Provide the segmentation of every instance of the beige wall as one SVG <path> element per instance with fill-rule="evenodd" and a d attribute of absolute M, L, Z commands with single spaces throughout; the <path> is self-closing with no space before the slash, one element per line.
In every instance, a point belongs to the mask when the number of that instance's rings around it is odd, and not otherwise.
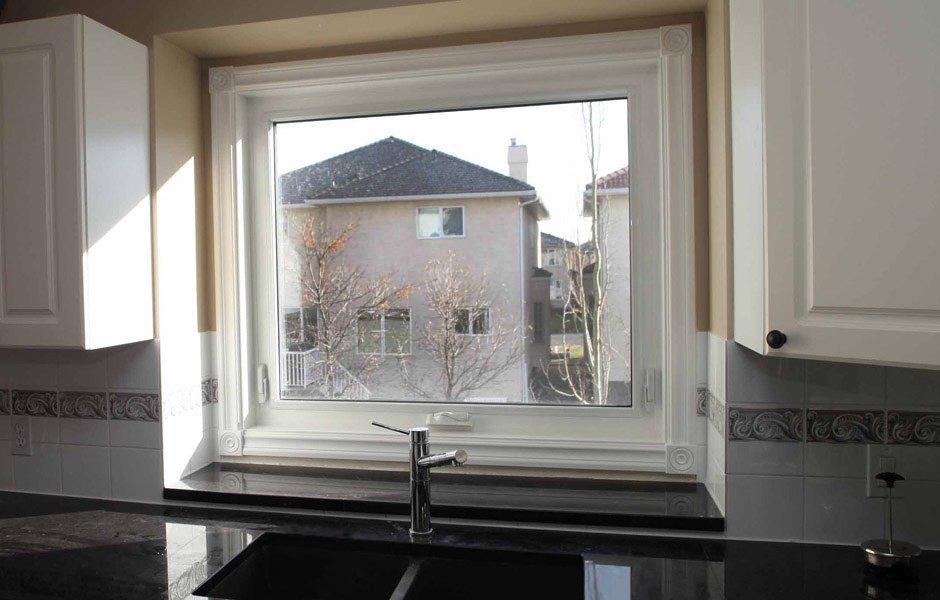
<path fill-rule="evenodd" d="M 732 275 L 731 182 L 729 44 L 728 37 L 728 0 L 709 0 L 706 13 L 706 24 L 709 33 L 706 44 L 707 72 L 708 172 L 708 210 L 709 216 L 707 254 L 709 273 L 709 331 L 730 340 L 733 334 L 731 279 Z"/>

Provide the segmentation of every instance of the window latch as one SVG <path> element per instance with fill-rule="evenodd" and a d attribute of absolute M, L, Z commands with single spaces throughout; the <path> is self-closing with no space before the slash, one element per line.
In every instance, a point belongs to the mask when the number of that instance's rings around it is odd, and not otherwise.
<path fill-rule="evenodd" d="M 644 385 L 643 389 L 644 395 L 643 401 L 646 408 L 650 408 L 658 402 L 659 376 L 659 370 L 655 368 L 649 368 L 645 370 L 644 381 Z"/>
<path fill-rule="evenodd" d="M 258 403 L 263 404 L 268 400 L 269 390 L 269 382 L 266 364 L 258 364 L 256 371 L 256 394 Z"/>

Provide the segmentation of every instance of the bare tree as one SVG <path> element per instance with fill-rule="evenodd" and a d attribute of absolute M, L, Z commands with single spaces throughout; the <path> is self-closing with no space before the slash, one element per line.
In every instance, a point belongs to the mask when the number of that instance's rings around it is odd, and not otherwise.
<path fill-rule="evenodd" d="M 423 285 L 427 304 L 432 316 L 417 336 L 415 353 L 427 356 L 433 368 L 419 371 L 409 358 L 400 362 L 405 385 L 417 395 L 429 400 L 458 401 L 498 380 L 507 370 L 519 367 L 523 352 L 523 330 L 507 325 L 508 320 L 495 305 L 495 296 L 491 291 L 486 272 L 470 268 L 450 252 L 446 257 L 431 259 L 425 267 Z"/>
<path fill-rule="evenodd" d="M 349 386 L 363 379 L 378 366 L 380 358 L 373 355 L 356 353 L 358 322 L 362 314 L 373 314 L 398 305 L 409 297 L 413 286 L 395 284 L 393 272 L 376 275 L 367 274 L 358 261 L 345 261 L 343 255 L 359 228 L 359 223 L 354 221 L 331 226 L 316 215 L 306 215 L 298 219 L 289 221 L 289 235 L 296 255 L 287 267 L 293 271 L 299 284 L 302 305 L 316 309 L 316 343 L 322 362 L 323 393 L 329 397 L 342 397 Z M 352 377 L 343 377 L 347 373 Z"/>
<path fill-rule="evenodd" d="M 584 404 L 605 405 L 610 402 L 610 373 L 615 361 L 623 359 L 611 339 L 612 332 L 621 328 L 629 335 L 628 327 L 610 310 L 611 284 L 608 274 L 608 239 L 610 227 L 610 215 L 598 193 L 598 167 L 600 156 L 600 130 L 603 123 L 602 116 L 595 114 L 594 103 L 589 102 L 582 105 L 586 155 L 590 172 L 590 182 L 579 201 L 583 203 L 582 214 L 590 220 L 590 238 L 583 244 L 577 244 L 565 253 L 569 292 L 564 303 L 561 322 L 563 343 L 566 350 L 560 360 L 551 361 L 542 365 L 539 383 L 549 393 Z M 583 357 L 573 357 L 568 354 L 569 339 L 583 340 Z"/>

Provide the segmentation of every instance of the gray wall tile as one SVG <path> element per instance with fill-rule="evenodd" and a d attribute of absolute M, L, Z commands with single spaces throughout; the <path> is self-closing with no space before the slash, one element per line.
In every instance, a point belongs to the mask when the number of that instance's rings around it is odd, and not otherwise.
<path fill-rule="evenodd" d="M 31 456 L 20 455 L 13 456 L 13 470 L 15 486 L 18 491 L 56 493 L 61 491 L 61 471 L 59 449 L 59 445 L 54 443 L 37 443 L 33 440 Z"/>
<path fill-rule="evenodd" d="M 735 343 L 728 343 L 727 348 L 727 377 L 726 386 L 729 405 L 765 404 L 783 407 L 802 407 L 804 402 L 805 374 L 805 362 L 792 359 L 761 356 Z"/>
<path fill-rule="evenodd" d="M 739 475 L 728 474 L 726 481 L 726 534 L 733 538 L 796 541 L 803 539 L 803 477 Z"/>
<path fill-rule="evenodd" d="M 806 443 L 804 453 L 804 474 L 813 477 L 867 477 L 867 463 L 868 445 L 853 443 L 840 444 L 818 443 Z"/>
<path fill-rule="evenodd" d="M 940 371 L 935 371 L 908 369 L 889 367 L 886 372 L 887 405 L 889 409 L 933 407 L 940 407 Z"/>
<path fill-rule="evenodd" d="M 111 494 L 110 475 L 110 459 L 108 447 L 69 445 L 60 446 L 62 477 L 62 493 L 83 496 L 108 498 Z"/>
<path fill-rule="evenodd" d="M 866 498 L 867 484 L 865 478 L 843 478 L 809 477 L 805 479 L 805 539 L 808 541 L 853 544 L 857 544 L 867 539 L 884 537 L 884 524 L 882 504 L 880 499 Z"/>
<path fill-rule="evenodd" d="M 728 474 L 775 475 L 803 475 L 803 458 L 804 444 L 754 441 L 732 441 L 728 441 L 726 466 Z"/>
<path fill-rule="evenodd" d="M 117 499 L 151 501 L 162 501 L 163 478 L 162 459 L 160 450 L 154 450 L 131 448 L 110 448 L 111 483 L 112 495 Z"/>
<path fill-rule="evenodd" d="M 806 361 L 806 401 L 808 406 L 818 406 L 831 407 L 840 406 L 871 407 L 885 407 L 885 368 L 880 366 L 814 361 Z"/>

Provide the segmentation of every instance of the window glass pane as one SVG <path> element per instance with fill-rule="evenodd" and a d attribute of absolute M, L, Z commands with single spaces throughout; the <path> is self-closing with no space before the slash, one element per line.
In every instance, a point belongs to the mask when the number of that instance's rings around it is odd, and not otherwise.
<path fill-rule="evenodd" d="M 277 294 L 280 313 L 280 397 L 307 400 L 477 402 L 627 406 L 632 403 L 631 322 L 631 278 L 628 149 L 628 101 L 613 100 L 289 122 L 275 124 Z M 589 364 L 584 347 L 598 339 L 601 350 L 597 364 Z M 588 157 L 589 137 L 596 143 L 595 163 Z"/>
<path fill-rule="evenodd" d="M 293 346 L 299 344 L 302 340 L 302 335 L 301 312 L 298 308 L 294 310 L 288 310 L 284 312 L 282 334 L 288 346 Z"/>
<path fill-rule="evenodd" d="M 443 219 L 443 234 L 446 236 L 460 236 L 464 234 L 463 211 L 462 207 L 450 207 L 442 209 Z"/>
<path fill-rule="evenodd" d="M 438 208 L 420 208 L 418 211 L 418 236 L 422 238 L 441 237 L 441 226 L 440 213 Z"/>
<path fill-rule="evenodd" d="M 318 343 L 317 336 L 317 309 L 312 307 L 307 307 L 302 310 L 303 324 L 302 341 L 312 347 Z"/>
<path fill-rule="evenodd" d="M 406 309 L 396 309 L 387 311 L 385 318 L 385 353 L 398 355 L 411 353 L 410 312 Z"/>
<path fill-rule="evenodd" d="M 489 313 L 488 309 L 476 309 L 473 313 L 472 333 L 478 335 L 484 334 L 488 332 L 489 322 Z"/>
<path fill-rule="evenodd" d="M 358 345 L 359 352 L 366 354 L 381 353 L 381 347 L 382 334 L 381 323 L 381 315 L 378 313 L 360 313 L 358 320 L 358 330 L 359 334 Z"/>
<path fill-rule="evenodd" d="M 470 333 L 470 309 L 456 309 L 454 312 L 455 328 L 455 332 L 459 334 L 466 334 Z"/>

